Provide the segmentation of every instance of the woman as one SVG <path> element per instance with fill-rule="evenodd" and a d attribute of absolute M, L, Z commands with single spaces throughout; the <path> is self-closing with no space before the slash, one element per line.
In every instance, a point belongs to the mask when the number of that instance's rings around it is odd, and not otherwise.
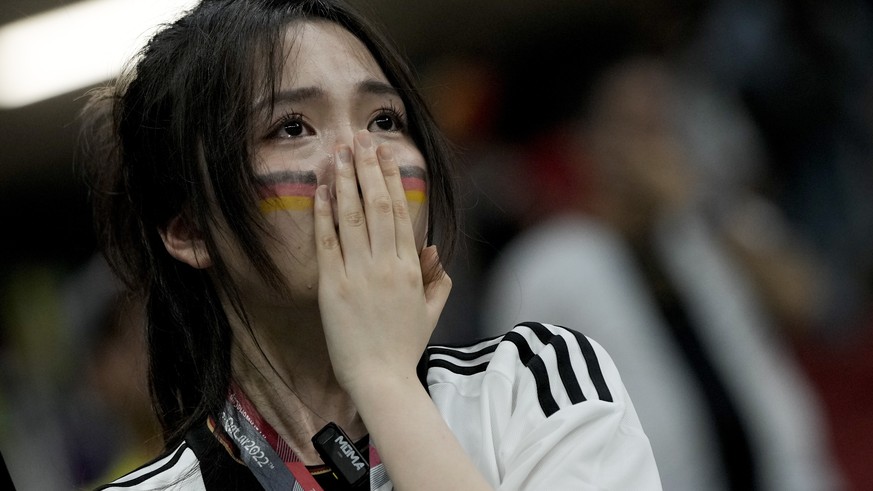
<path fill-rule="evenodd" d="M 446 146 L 413 85 L 406 65 L 377 33 L 345 6 L 335 1 L 208 0 L 152 38 L 128 76 L 107 93 L 95 95 L 88 110 L 97 218 L 107 257 L 127 284 L 147 298 L 151 396 L 164 431 L 166 454 L 110 485 L 106 489 L 503 489 L 660 488 L 651 450 L 614 367 L 603 349 L 571 331 L 535 323 L 518 327 L 504 337 L 461 348 L 425 347 L 452 286 L 431 240 L 453 241 L 454 211 Z"/>

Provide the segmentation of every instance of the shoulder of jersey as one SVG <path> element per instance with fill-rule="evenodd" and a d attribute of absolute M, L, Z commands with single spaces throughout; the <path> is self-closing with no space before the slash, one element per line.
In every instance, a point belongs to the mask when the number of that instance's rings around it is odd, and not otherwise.
<path fill-rule="evenodd" d="M 598 352 L 611 363 L 603 348 L 596 349 L 592 341 L 582 334 L 564 327 L 534 322 L 526 322 L 520 324 L 504 335 L 465 346 L 428 346 L 426 359 L 428 379 L 446 381 L 459 378 L 480 377 L 490 371 L 498 371 L 511 379 L 529 372 L 533 377 L 540 406 L 547 417 L 559 410 L 563 400 L 575 405 L 592 399 L 613 403 L 613 396 L 603 370 Z"/>
<path fill-rule="evenodd" d="M 197 484 L 200 480 L 198 462 L 193 450 L 184 442 L 173 451 L 145 464 L 139 468 L 109 484 L 99 487 L 95 491 L 122 489 L 127 490 L 176 488 L 181 489 L 198 489 Z"/>

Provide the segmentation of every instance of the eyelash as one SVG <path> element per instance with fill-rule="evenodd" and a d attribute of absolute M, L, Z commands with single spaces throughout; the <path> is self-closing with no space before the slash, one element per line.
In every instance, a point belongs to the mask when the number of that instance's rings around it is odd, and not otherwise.
<path fill-rule="evenodd" d="M 406 114 L 398 108 L 393 103 L 386 106 L 382 106 L 378 111 L 376 115 L 373 119 L 374 122 L 376 118 L 384 115 L 388 115 L 394 118 L 397 127 L 394 131 L 401 132 L 405 130 L 407 125 Z"/>
<path fill-rule="evenodd" d="M 268 134 L 271 138 L 275 138 L 279 139 L 284 138 L 278 133 L 291 123 L 299 123 L 305 127 L 309 126 L 304 122 L 304 118 L 302 114 L 295 112 L 289 112 L 284 114 L 270 130 Z"/>
<path fill-rule="evenodd" d="M 398 108 L 392 103 L 378 109 L 376 114 L 368 124 L 368 128 L 377 118 L 387 115 L 393 119 L 396 127 L 394 130 L 384 130 L 392 132 L 401 132 L 405 130 L 407 125 L 406 114 Z M 285 127 L 292 123 L 298 123 L 311 130 L 306 123 L 302 114 L 295 112 L 288 112 L 281 117 L 274 126 L 270 129 L 269 134 L 272 138 L 284 138 L 278 135 Z M 289 135 L 293 139 L 294 137 Z"/>

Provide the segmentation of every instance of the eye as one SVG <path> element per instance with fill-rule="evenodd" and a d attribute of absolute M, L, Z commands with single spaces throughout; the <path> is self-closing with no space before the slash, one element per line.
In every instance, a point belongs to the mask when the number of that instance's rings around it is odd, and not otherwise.
<path fill-rule="evenodd" d="M 289 121 L 282 126 L 282 130 L 288 135 L 294 137 L 302 135 L 305 129 L 303 123 L 299 121 Z"/>
<path fill-rule="evenodd" d="M 377 115 L 372 119 L 368 127 L 368 131 L 375 132 L 379 131 L 394 132 L 405 130 L 405 116 L 398 110 L 392 107 L 391 107 L 381 109 Z"/>
<path fill-rule="evenodd" d="M 288 139 L 297 138 L 310 135 L 314 133 L 311 127 L 304 122 L 301 114 L 293 113 L 285 116 L 276 124 L 270 134 L 271 138 L 284 139 Z"/>
<path fill-rule="evenodd" d="M 392 117 L 388 115 L 381 115 L 374 119 L 371 126 L 375 125 L 375 126 L 384 131 L 391 131 L 396 127 L 396 123 Z"/>

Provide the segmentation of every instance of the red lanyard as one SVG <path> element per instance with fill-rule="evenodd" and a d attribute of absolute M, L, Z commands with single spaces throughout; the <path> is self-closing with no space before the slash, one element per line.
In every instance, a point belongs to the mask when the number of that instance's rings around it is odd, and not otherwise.
<path fill-rule="evenodd" d="M 220 413 L 218 421 L 210 417 L 210 428 L 215 433 L 216 426 L 220 427 L 228 441 L 222 442 L 236 458 L 246 464 L 266 490 L 279 490 L 283 491 L 301 489 L 305 491 L 323 491 L 310 471 L 287 443 L 259 413 L 251 402 L 235 384 L 231 384 L 226 405 Z M 369 444 L 369 456 L 371 468 L 381 467 L 381 462 L 374 446 Z"/>

